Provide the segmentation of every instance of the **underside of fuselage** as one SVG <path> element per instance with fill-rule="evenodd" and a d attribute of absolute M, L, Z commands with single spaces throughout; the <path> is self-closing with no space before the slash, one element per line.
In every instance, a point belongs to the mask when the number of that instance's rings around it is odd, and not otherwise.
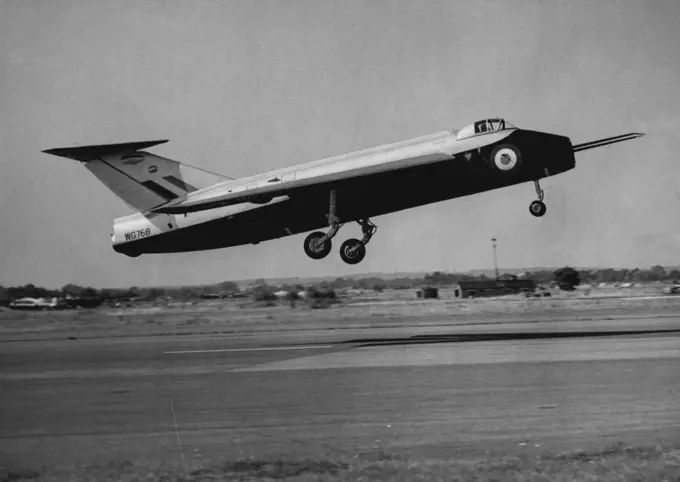
<path fill-rule="evenodd" d="M 115 245 L 116 251 L 132 256 L 148 253 L 166 253 L 208 250 L 255 243 L 328 227 L 329 192 L 334 191 L 336 198 L 336 215 L 342 223 L 379 216 L 416 207 L 540 179 L 567 171 L 575 167 L 573 148 L 567 137 L 527 130 L 516 130 L 499 142 L 456 154 L 447 160 L 300 188 L 287 193 L 288 200 L 276 204 L 266 205 L 231 216 L 223 217 L 153 236 Z M 506 172 L 493 167 L 491 153 L 501 144 L 514 146 L 522 156 L 517 167 Z"/>

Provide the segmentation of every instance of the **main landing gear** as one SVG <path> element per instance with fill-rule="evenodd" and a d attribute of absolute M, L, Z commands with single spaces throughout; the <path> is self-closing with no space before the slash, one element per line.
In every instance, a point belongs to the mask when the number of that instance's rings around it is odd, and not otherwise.
<path fill-rule="evenodd" d="M 544 190 L 540 187 L 539 180 L 535 180 L 534 183 L 537 194 L 539 199 L 530 203 L 529 210 L 532 215 L 536 217 L 541 217 L 546 214 L 547 208 L 543 201 L 544 197 Z"/>
<path fill-rule="evenodd" d="M 327 216 L 329 224 L 329 229 L 327 233 L 319 231 L 314 232 L 307 236 L 304 242 L 304 251 L 311 258 L 317 260 L 324 258 L 329 254 L 332 248 L 332 238 L 335 236 L 342 225 L 336 215 L 336 201 L 337 195 L 335 190 L 331 190 L 329 212 Z M 362 232 L 363 236 L 361 240 L 353 238 L 349 239 L 342 243 L 340 250 L 340 257 L 344 262 L 352 265 L 357 264 L 363 260 L 366 254 L 366 246 L 377 230 L 377 226 L 366 218 L 358 221 L 362 228 Z"/>

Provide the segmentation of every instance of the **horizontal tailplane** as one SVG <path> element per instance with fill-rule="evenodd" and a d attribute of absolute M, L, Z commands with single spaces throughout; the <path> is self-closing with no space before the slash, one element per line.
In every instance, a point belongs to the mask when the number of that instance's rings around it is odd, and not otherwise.
<path fill-rule="evenodd" d="M 167 142 L 167 140 L 151 141 L 70 147 L 49 149 L 42 152 L 79 161 L 115 194 L 127 204 L 138 211 L 145 212 L 176 200 L 186 197 L 189 193 L 230 178 L 140 150 Z"/>

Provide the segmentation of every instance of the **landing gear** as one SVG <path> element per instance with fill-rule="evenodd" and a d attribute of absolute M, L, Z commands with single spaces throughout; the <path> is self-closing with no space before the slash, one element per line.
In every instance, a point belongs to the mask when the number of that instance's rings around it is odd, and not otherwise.
<path fill-rule="evenodd" d="M 364 245 L 368 244 L 368 243 L 377 231 L 377 226 L 371 222 L 367 219 L 363 219 L 359 221 L 360 226 L 361 225 L 363 237 L 360 242 Z"/>
<path fill-rule="evenodd" d="M 326 235 L 325 233 L 318 231 L 310 234 L 304 241 L 304 252 L 311 258 L 317 260 L 325 258 L 330 252 L 332 248 L 332 243 L 330 239 L 323 241 L 322 240 Z"/>
<path fill-rule="evenodd" d="M 341 245 L 340 252 L 341 259 L 346 263 L 352 265 L 357 264 L 363 260 L 366 254 L 366 249 L 365 247 L 377 230 L 377 227 L 367 219 L 362 219 L 359 223 L 362 228 L 363 238 L 360 240 L 352 238 L 347 240 Z"/>
<path fill-rule="evenodd" d="M 530 203 L 529 210 L 532 215 L 536 217 L 541 217 L 546 214 L 547 208 L 543 201 L 544 197 L 544 190 L 540 187 L 539 180 L 535 180 L 534 183 L 537 195 L 539 199 Z"/>
<path fill-rule="evenodd" d="M 529 209 L 531 214 L 536 217 L 541 217 L 546 213 L 547 209 L 546 204 L 541 201 L 534 201 L 530 204 Z"/>
<path fill-rule="evenodd" d="M 327 233 L 319 231 L 314 232 L 307 236 L 304 242 L 304 251 L 311 258 L 317 260 L 324 258 L 329 254 L 332 248 L 332 238 L 336 235 L 342 224 L 336 214 L 336 206 L 337 194 L 335 190 L 330 190 L 329 212 L 327 216 L 329 224 L 329 229 Z M 362 232 L 363 236 L 361 240 L 352 238 L 347 240 L 341 245 L 340 252 L 341 259 L 348 264 L 356 264 L 362 261 L 366 254 L 366 246 L 377 230 L 377 226 L 365 218 L 358 221 L 362 228 Z"/>
<path fill-rule="evenodd" d="M 366 250 L 365 246 L 361 241 L 357 239 L 352 238 L 347 240 L 341 245 L 340 252 L 340 256 L 343 261 L 348 264 L 352 265 L 357 264 L 363 260 L 366 254 Z"/>
<path fill-rule="evenodd" d="M 329 229 L 327 233 L 319 232 L 321 231 L 314 232 L 307 236 L 304 242 L 304 251 L 309 257 L 316 260 L 324 258 L 329 254 L 332 248 L 332 239 L 337 233 L 341 225 L 336 215 L 336 201 L 337 195 L 336 190 L 331 190 L 330 195 L 329 212 L 327 215 L 329 225 Z"/>

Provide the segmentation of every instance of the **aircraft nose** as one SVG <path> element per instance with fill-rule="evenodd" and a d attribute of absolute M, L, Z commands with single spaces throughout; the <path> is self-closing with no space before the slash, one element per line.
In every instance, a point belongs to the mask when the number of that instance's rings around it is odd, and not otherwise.
<path fill-rule="evenodd" d="M 540 160 L 539 163 L 546 174 L 553 175 L 568 171 L 575 167 L 575 158 L 570 139 L 565 136 L 550 134 L 545 138 L 545 142 L 537 156 Z"/>

